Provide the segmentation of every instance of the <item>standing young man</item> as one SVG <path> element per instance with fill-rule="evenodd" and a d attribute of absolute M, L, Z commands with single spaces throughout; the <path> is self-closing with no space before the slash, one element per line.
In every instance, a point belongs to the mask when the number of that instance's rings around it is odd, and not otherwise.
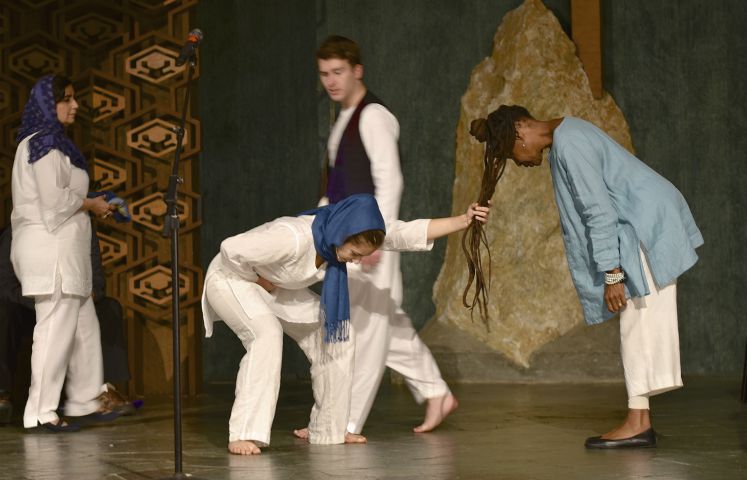
<path fill-rule="evenodd" d="M 447 415 L 457 408 L 457 401 L 442 378 L 431 352 L 418 336 L 409 317 L 401 308 L 402 294 L 402 280 L 399 254 L 395 252 L 378 252 L 362 260 L 360 265 L 349 265 L 350 312 L 355 334 L 355 362 L 348 432 L 359 435 L 370 411 L 386 366 L 402 374 L 418 403 L 426 402 L 426 414 L 422 424 L 414 428 L 414 432 L 427 432 L 438 426 Z M 398 148 L 399 124 L 394 116 L 374 94 L 368 91 L 363 81 L 364 70 L 358 45 L 350 39 L 332 35 L 322 43 L 316 54 L 320 80 L 330 98 L 340 105 L 341 110 L 330 134 L 327 147 L 326 190 L 322 203 L 335 203 L 353 194 L 369 193 L 375 196 L 387 225 L 398 218 L 403 185 Z M 295 433 L 303 437 L 306 431 L 300 430 Z"/>

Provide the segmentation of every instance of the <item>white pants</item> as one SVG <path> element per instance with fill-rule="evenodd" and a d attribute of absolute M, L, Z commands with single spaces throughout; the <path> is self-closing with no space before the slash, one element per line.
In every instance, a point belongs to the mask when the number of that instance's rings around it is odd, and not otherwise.
<path fill-rule="evenodd" d="M 446 395 L 451 392 L 441 375 L 433 355 L 417 334 L 410 319 L 400 306 L 402 298 L 402 280 L 399 265 L 399 253 L 384 251 L 378 264 L 370 272 L 357 265 L 348 265 L 351 314 L 351 321 L 355 331 L 355 355 L 353 384 L 349 419 L 347 428 L 349 432 L 359 434 L 362 430 L 375 399 L 384 371 L 388 367 L 401 374 L 417 402 L 421 403 L 427 399 Z"/>
<path fill-rule="evenodd" d="M 307 290 L 286 290 L 278 288 L 271 294 L 255 283 L 226 277 L 220 272 L 211 275 L 205 285 L 208 302 L 216 313 L 241 340 L 247 352 L 241 360 L 235 388 L 236 397 L 229 422 L 229 441 L 250 440 L 261 446 L 269 445 L 280 383 L 283 337 L 283 331 L 296 341 L 311 363 L 312 388 L 315 401 L 309 421 L 309 442 L 316 444 L 344 444 L 345 428 L 349 412 L 354 348 L 352 326 L 350 341 L 327 345 L 323 343 L 322 325 L 318 321 L 319 297 Z M 292 305 L 289 310 L 284 305 Z"/>
<path fill-rule="evenodd" d="M 31 382 L 23 419 L 25 428 L 36 427 L 38 423 L 54 422 L 58 420 L 57 410 L 64 382 L 66 386 L 67 400 L 65 406 L 65 415 L 80 416 L 95 412 L 100 407 L 97 399 L 103 382 L 103 364 L 99 325 L 92 298 L 63 294 L 58 275 L 53 295 L 35 296 L 36 325 L 34 329 L 31 359 Z"/>
<path fill-rule="evenodd" d="M 651 275 L 644 253 L 640 253 L 645 276 L 650 292 L 648 296 L 629 299 L 620 316 L 621 351 L 629 402 L 629 408 L 648 409 L 648 397 L 681 387 L 683 383 L 681 377 L 676 295 L 676 286 L 675 282 L 658 290 Z"/>

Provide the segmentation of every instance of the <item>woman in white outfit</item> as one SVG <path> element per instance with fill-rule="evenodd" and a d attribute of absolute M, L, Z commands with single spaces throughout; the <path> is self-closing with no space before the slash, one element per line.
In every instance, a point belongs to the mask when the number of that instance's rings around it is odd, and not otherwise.
<path fill-rule="evenodd" d="M 229 452 L 236 454 L 259 454 L 261 447 L 268 445 L 279 389 L 283 331 L 292 337 L 300 346 L 311 363 L 312 387 L 315 401 L 309 423 L 309 442 L 318 444 L 363 443 L 365 437 L 346 433 L 350 401 L 354 348 L 351 331 L 346 263 L 356 263 L 379 248 L 400 251 L 421 251 L 432 249 L 432 240 L 467 227 L 473 218 L 486 222 L 488 209 L 473 204 L 464 215 L 432 220 L 426 219 L 390 224 L 386 229 L 376 201 L 372 195 L 362 194 L 349 197 L 339 203 L 319 208 L 296 217 L 283 217 L 222 241 L 220 253 L 212 261 L 207 271 L 203 299 L 203 310 L 207 337 L 212 336 L 212 322 L 222 319 L 237 335 L 248 351 L 241 361 L 236 383 L 236 396 L 229 423 Z M 321 298 L 306 288 L 323 279 Z"/>
<path fill-rule="evenodd" d="M 88 211 L 105 218 L 112 208 L 102 197 L 87 199 L 89 181 L 86 158 L 64 133 L 64 126 L 73 124 L 78 107 L 71 82 L 64 77 L 49 75 L 39 80 L 32 89 L 23 114 L 12 175 L 13 210 L 11 216 L 12 232 L 11 261 L 22 286 L 23 295 L 34 297 L 36 316 L 31 359 L 31 383 L 23 420 L 25 428 L 41 427 L 56 432 L 76 431 L 79 427 L 59 418 L 56 412 L 63 384 L 67 377 L 65 414 L 71 417 L 101 413 L 97 399 L 104 379 L 99 327 L 92 299 L 91 244 L 91 224 Z"/>

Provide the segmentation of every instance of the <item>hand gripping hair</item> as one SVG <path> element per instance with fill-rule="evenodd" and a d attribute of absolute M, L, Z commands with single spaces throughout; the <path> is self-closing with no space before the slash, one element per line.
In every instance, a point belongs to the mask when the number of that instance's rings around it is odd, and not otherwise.
<path fill-rule="evenodd" d="M 478 201 L 481 206 L 487 206 L 495 191 L 496 185 L 505 170 L 506 160 L 511 157 L 514 144 L 517 135 L 515 123 L 522 118 L 533 118 L 524 107 L 502 105 L 485 119 L 481 118 L 472 121 L 469 133 L 479 141 L 485 143 L 484 169 Z M 489 327 L 489 321 L 487 308 L 491 274 L 491 258 L 489 246 L 483 224 L 479 222 L 472 222 L 464 232 L 462 238 L 462 248 L 467 260 L 468 274 L 467 284 L 463 293 L 463 303 L 474 315 L 474 307 L 477 306 L 483 322 Z M 488 271 L 487 280 L 484 274 L 481 250 L 482 246 L 486 250 Z M 475 289 L 470 298 L 470 289 L 474 283 Z"/>

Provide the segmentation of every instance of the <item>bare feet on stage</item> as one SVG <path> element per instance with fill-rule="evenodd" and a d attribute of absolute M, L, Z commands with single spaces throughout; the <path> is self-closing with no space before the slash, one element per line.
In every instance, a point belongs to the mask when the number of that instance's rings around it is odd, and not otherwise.
<path fill-rule="evenodd" d="M 426 411 L 424 420 L 422 424 L 412 429 L 417 433 L 424 433 L 429 432 L 436 428 L 451 413 L 458 408 L 458 400 L 450 393 L 440 397 L 431 398 L 427 400 Z M 366 438 L 361 435 L 346 432 L 345 439 L 345 443 L 367 443 Z M 293 431 L 294 436 L 301 439 L 308 440 L 309 437 L 308 428 L 301 428 Z"/>
<path fill-rule="evenodd" d="M 367 443 L 367 438 L 359 434 L 355 434 L 347 432 L 346 431 L 345 438 L 345 443 L 348 444 L 362 444 Z"/>
<path fill-rule="evenodd" d="M 363 436 L 359 434 L 353 434 L 346 431 L 345 438 L 345 444 L 360 444 L 367 443 L 367 439 Z M 300 439 L 309 440 L 309 435 L 308 428 L 301 428 L 293 431 L 294 436 Z"/>
<path fill-rule="evenodd" d="M 645 409 L 629 409 L 627 417 L 621 425 L 601 436 L 602 439 L 607 440 L 616 440 L 629 438 L 635 436 L 644 432 L 651 428 L 649 410 Z"/>
<path fill-rule="evenodd" d="M 260 449 L 254 442 L 248 440 L 236 440 L 228 443 L 228 449 L 231 454 L 240 455 L 254 455 L 262 453 Z"/>
<path fill-rule="evenodd" d="M 458 407 L 458 400 L 450 393 L 440 397 L 431 398 L 427 400 L 426 411 L 424 420 L 422 424 L 412 430 L 417 433 L 424 433 L 429 432 L 436 428 L 444 419 Z"/>

